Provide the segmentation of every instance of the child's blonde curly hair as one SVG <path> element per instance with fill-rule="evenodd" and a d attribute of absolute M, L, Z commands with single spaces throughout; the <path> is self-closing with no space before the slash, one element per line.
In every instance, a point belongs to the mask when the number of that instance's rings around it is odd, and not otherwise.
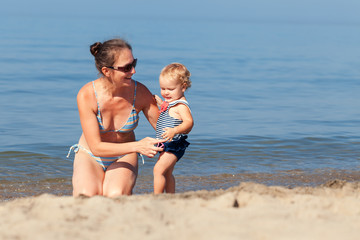
<path fill-rule="evenodd" d="M 171 63 L 163 68 L 160 74 L 160 77 L 164 77 L 179 81 L 183 86 L 187 89 L 191 87 L 191 82 L 190 78 L 191 74 L 189 71 L 183 64 L 179 63 Z"/>

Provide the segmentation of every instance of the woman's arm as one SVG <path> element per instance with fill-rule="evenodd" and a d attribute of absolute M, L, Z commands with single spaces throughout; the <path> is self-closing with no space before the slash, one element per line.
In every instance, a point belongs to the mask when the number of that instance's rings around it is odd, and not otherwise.
<path fill-rule="evenodd" d="M 160 108 L 163 102 L 163 100 L 157 95 L 153 95 L 158 107 L 159 108 Z"/>
<path fill-rule="evenodd" d="M 159 116 L 159 111 L 155 98 L 148 89 L 147 87 L 140 83 L 139 84 L 138 89 L 141 97 L 139 100 L 142 110 L 145 116 L 154 129 L 156 129 L 156 123 Z"/>

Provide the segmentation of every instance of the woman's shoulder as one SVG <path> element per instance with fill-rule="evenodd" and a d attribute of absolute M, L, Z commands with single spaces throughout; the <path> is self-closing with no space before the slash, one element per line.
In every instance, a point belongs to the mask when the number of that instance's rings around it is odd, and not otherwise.
<path fill-rule="evenodd" d="M 139 96 L 143 97 L 152 96 L 151 92 L 150 91 L 145 85 L 138 81 L 136 81 L 137 87 L 137 91 L 139 94 Z"/>
<path fill-rule="evenodd" d="M 147 87 L 142 83 L 138 81 L 134 80 L 135 81 L 137 85 L 137 89 L 140 91 L 149 91 Z"/>
<path fill-rule="evenodd" d="M 93 87 L 94 81 L 90 81 L 92 82 L 89 82 L 82 86 L 78 92 L 77 96 L 78 100 L 80 98 L 87 98 L 92 97 L 93 94 L 94 96 L 94 89 Z"/>
<path fill-rule="evenodd" d="M 150 105 L 151 104 L 155 104 L 155 100 L 152 93 L 150 91 L 145 85 L 140 82 L 136 81 L 137 82 L 137 86 L 136 103 L 141 108 L 146 107 Z"/>

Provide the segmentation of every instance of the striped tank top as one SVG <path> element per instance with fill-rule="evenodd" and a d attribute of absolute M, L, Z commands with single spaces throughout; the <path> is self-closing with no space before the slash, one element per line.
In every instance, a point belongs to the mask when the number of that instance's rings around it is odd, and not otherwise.
<path fill-rule="evenodd" d="M 181 124 L 183 121 L 179 119 L 174 118 L 169 115 L 169 109 L 174 106 L 180 103 L 184 104 L 190 109 L 188 102 L 184 100 L 178 100 L 171 102 L 166 108 L 161 110 L 156 126 L 156 138 L 160 139 L 162 138 L 161 136 L 164 132 L 163 128 L 170 127 L 168 128 L 173 128 Z M 178 134 L 174 136 L 173 140 L 176 140 L 182 136 L 187 134 Z"/>

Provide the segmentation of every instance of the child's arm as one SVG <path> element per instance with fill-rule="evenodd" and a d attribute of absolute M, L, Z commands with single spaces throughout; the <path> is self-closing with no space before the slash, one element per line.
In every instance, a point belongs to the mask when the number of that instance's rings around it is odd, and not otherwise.
<path fill-rule="evenodd" d="M 162 137 L 168 141 L 171 141 L 176 134 L 186 134 L 190 132 L 191 131 L 194 124 L 193 118 L 190 110 L 186 105 L 182 104 L 178 104 L 176 107 L 177 112 L 182 120 L 183 121 L 180 125 L 173 128 L 164 128 L 164 132 L 162 136 Z"/>

